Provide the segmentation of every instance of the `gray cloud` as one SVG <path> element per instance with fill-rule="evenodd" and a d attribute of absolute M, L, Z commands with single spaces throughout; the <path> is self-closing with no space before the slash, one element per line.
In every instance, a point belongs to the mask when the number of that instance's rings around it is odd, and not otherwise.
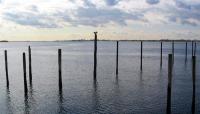
<path fill-rule="evenodd" d="M 52 20 L 44 15 L 39 15 L 39 14 L 37 15 L 33 13 L 23 12 L 16 12 L 18 13 L 10 12 L 6 12 L 8 13 L 4 13 L 4 19 L 14 22 L 21 25 L 31 26 L 39 28 L 58 28 L 59 26 L 55 23 L 53 21 L 49 21 Z"/>
<path fill-rule="evenodd" d="M 107 4 L 108 5 L 112 6 L 117 4 L 120 0 L 105 0 Z"/>
<path fill-rule="evenodd" d="M 171 7 L 167 8 L 170 10 L 166 13 L 169 14 L 167 17 L 171 23 L 172 22 L 179 23 L 184 25 L 188 25 L 195 26 L 199 25 L 200 19 L 200 11 L 199 13 L 200 7 L 200 3 L 192 4 L 187 3 L 179 0 L 175 0 L 176 7 Z M 190 21 L 193 20 L 195 21 Z"/>
<path fill-rule="evenodd" d="M 37 6 L 35 5 L 31 5 L 30 7 L 29 5 L 29 10 L 33 11 L 34 12 L 38 12 L 39 11 Z"/>
<path fill-rule="evenodd" d="M 157 4 L 161 1 L 159 0 L 146 0 L 147 3 L 153 5 L 153 4 Z"/>
<path fill-rule="evenodd" d="M 143 21 L 145 20 L 143 14 L 135 12 L 136 13 L 127 13 L 122 11 L 118 9 L 100 9 L 93 6 L 85 8 L 81 7 L 76 10 L 74 10 L 75 13 L 69 15 L 69 11 L 58 11 L 55 13 L 50 15 L 40 14 L 40 12 L 36 12 L 35 14 L 35 10 L 38 9 L 34 7 L 29 10 L 32 12 L 8 12 L 4 13 L 4 19 L 14 22 L 21 25 L 31 26 L 39 28 L 57 28 L 62 26 L 58 25 L 61 23 L 56 23 L 55 20 L 59 20 L 63 23 L 67 23 L 72 25 L 75 26 L 83 25 L 90 26 L 102 26 L 111 22 L 124 26 L 126 25 L 126 20 L 134 20 Z"/>
<path fill-rule="evenodd" d="M 197 23 L 186 20 L 182 20 L 181 23 L 181 24 L 185 25 L 184 24 L 186 25 L 197 26 Z"/>
<path fill-rule="evenodd" d="M 200 25 L 200 2 L 194 3 L 190 2 L 186 2 L 182 0 L 174 0 L 175 6 L 171 5 L 166 5 L 166 7 L 162 8 L 148 8 L 142 12 L 144 15 L 149 12 L 153 12 L 155 13 L 162 14 L 165 18 L 166 19 L 163 23 L 163 24 L 170 23 L 175 23 L 185 25 L 196 26 Z"/>
<path fill-rule="evenodd" d="M 187 3 L 181 0 L 175 0 L 175 3 L 178 8 L 186 9 L 187 10 L 191 10 L 193 12 L 194 11 L 198 11 L 199 13 L 200 7 L 200 3 L 199 2 L 194 4 L 195 3 L 191 4 Z"/>
<path fill-rule="evenodd" d="M 112 22 L 116 23 L 120 25 L 126 25 L 126 20 L 141 20 L 143 19 L 143 15 L 138 13 L 131 14 L 123 12 L 117 9 L 98 9 L 94 7 L 90 7 L 92 8 L 79 8 L 75 16 L 78 19 L 76 20 L 71 20 L 71 23 L 74 25 L 82 25 L 97 26 L 101 26 L 110 22 Z"/>
<path fill-rule="evenodd" d="M 84 4 L 89 7 L 95 7 L 95 5 L 88 0 L 84 0 Z"/>
<path fill-rule="evenodd" d="M 182 1 L 178 0 L 175 0 L 175 3 L 177 7 L 187 9 L 191 9 L 191 6 L 187 4 Z"/>
<path fill-rule="evenodd" d="M 182 19 L 179 17 L 173 16 L 169 16 L 171 17 L 168 17 L 170 22 L 172 22 L 177 23 L 179 19 L 180 23 L 181 24 L 186 25 L 197 26 L 198 24 L 194 22 L 190 22 L 190 21 L 186 19 Z"/>

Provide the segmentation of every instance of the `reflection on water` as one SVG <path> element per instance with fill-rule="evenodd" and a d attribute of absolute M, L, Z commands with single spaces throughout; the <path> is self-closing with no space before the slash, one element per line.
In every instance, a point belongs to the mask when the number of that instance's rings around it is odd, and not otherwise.
<path fill-rule="evenodd" d="M 34 91 L 32 82 L 31 81 L 29 88 L 29 92 L 28 96 L 29 94 L 28 98 L 28 102 L 30 110 L 34 109 L 38 106 L 36 106 L 36 101 L 34 97 Z M 32 112 L 32 111 L 31 110 L 31 112 Z"/>
<path fill-rule="evenodd" d="M 195 114 L 195 92 L 193 92 L 192 99 L 192 114 Z"/>
<path fill-rule="evenodd" d="M 188 66 L 187 60 L 184 65 L 184 69 L 186 72 L 187 68 L 187 64 Z"/>
<path fill-rule="evenodd" d="M 24 114 L 30 114 L 30 109 L 28 95 L 26 94 L 24 94 L 24 106 L 25 104 L 24 110 Z"/>
<path fill-rule="evenodd" d="M 59 89 L 58 94 L 58 114 L 66 114 L 67 112 L 67 111 L 63 105 L 65 105 L 62 103 L 64 103 L 63 99 L 64 101 L 63 96 L 63 90 L 61 89 Z"/>
<path fill-rule="evenodd" d="M 7 100 L 6 98 L 7 109 L 8 113 L 12 114 L 13 112 L 12 103 L 11 105 L 12 101 L 11 103 L 10 92 L 9 87 L 7 87 L 6 92 L 7 95 L 6 96 Z"/>
<path fill-rule="evenodd" d="M 140 84 L 143 85 L 143 71 L 141 71 L 139 72 Z"/>
<path fill-rule="evenodd" d="M 93 96 L 92 94 L 93 100 L 92 99 L 93 105 L 93 109 L 95 112 L 94 113 L 98 112 L 99 106 L 100 108 L 99 97 L 98 88 L 98 84 L 97 80 L 93 80 Z"/>
<path fill-rule="evenodd" d="M 120 94 L 121 94 L 119 86 L 119 78 L 117 77 L 115 81 L 114 90 L 114 94 L 113 95 L 115 98 L 113 105 L 114 105 L 115 112 L 120 113 L 124 113 L 120 111 L 122 110 L 122 109 L 120 104 L 124 102 L 121 100 Z"/>

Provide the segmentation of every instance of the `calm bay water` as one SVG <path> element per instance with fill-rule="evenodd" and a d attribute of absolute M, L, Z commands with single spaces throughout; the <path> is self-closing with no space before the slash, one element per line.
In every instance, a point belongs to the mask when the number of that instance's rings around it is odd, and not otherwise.
<path fill-rule="evenodd" d="M 167 55 L 171 52 L 171 42 L 163 42 L 163 67 L 160 68 L 160 42 L 143 42 L 143 72 L 140 72 L 140 42 L 120 42 L 119 47 L 119 74 L 117 79 L 115 74 L 116 48 L 116 42 L 106 41 L 98 41 L 98 48 L 97 82 L 93 81 L 93 41 L 84 41 L 80 42 L 76 41 L 70 41 L 68 42 L 18 42 L 0 43 L 0 104 L 0 113 L 5 114 L 20 114 L 24 113 L 37 114 L 86 114 L 95 113 L 130 114 L 166 114 L 167 92 L 167 77 L 168 59 Z M 172 114 L 191 114 L 192 94 L 191 51 L 191 43 L 188 44 L 188 60 L 185 64 L 185 43 L 181 42 L 175 42 L 175 59 L 173 75 L 172 96 Z M 32 88 L 28 82 L 29 88 L 28 98 L 24 97 L 23 75 L 22 56 L 22 52 L 27 52 L 28 45 L 31 45 L 32 49 L 32 61 L 33 83 Z M 197 42 L 197 49 L 196 102 L 196 113 L 200 114 L 200 70 L 199 72 L 200 64 L 200 44 Z M 58 87 L 58 70 L 57 49 L 62 48 L 62 63 L 63 92 L 59 94 Z M 8 68 L 10 84 L 10 88 L 6 89 L 6 82 L 4 56 L 4 50 L 8 49 Z M 27 76 L 28 74 L 28 64 L 27 66 Z"/>

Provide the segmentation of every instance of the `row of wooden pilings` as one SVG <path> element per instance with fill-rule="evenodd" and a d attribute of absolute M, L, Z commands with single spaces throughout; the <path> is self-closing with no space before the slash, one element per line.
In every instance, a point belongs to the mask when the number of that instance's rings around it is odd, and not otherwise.
<path fill-rule="evenodd" d="M 28 91 L 27 84 L 26 69 L 26 56 L 24 51 L 22 55 L 23 59 L 23 67 L 24 81 L 24 92 L 26 96 Z M 29 45 L 28 49 L 29 57 L 29 82 L 31 86 L 32 84 L 32 67 L 31 62 L 32 64 L 31 59 L 31 49 Z M 7 50 L 4 51 L 5 59 L 5 66 L 6 76 L 7 88 L 9 88 L 9 83 L 8 68 L 7 54 Z"/>
<path fill-rule="evenodd" d="M 59 83 L 58 81 L 59 85 L 59 89 L 61 92 L 62 88 L 62 73 L 61 68 L 62 70 L 62 63 L 61 65 L 62 61 L 61 63 L 62 58 L 60 57 L 62 57 L 61 53 L 62 55 L 61 49 L 58 49 L 58 67 L 59 79 Z M 26 66 L 26 55 L 24 51 L 22 55 L 23 59 L 23 66 L 24 82 L 24 92 L 26 96 L 28 91 L 27 85 L 27 81 Z M 31 52 L 31 48 L 29 45 L 28 49 L 29 65 L 29 81 L 31 87 L 32 85 L 32 65 Z M 7 54 L 7 50 L 4 51 L 5 59 L 5 65 L 6 79 L 6 83 L 8 89 L 9 87 L 9 82 L 8 69 L 8 65 Z"/>
<path fill-rule="evenodd" d="M 140 53 L 141 51 L 140 56 L 140 69 L 142 72 L 143 64 L 143 41 L 141 41 L 141 46 Z M 116 74 L 118 74 L 118 55 L 119 45 L 119 41 L 117 41 L 116 48 L 117 48 L 116 57 Z M 163 51 L 163 43 L 161 40 L 160 45 L 160 65 L 162 68 L 162 61 L 163 53 L 162 55 Z M 193 42 L 192 40 L 192 56 L 196 56 L 196 42 Z M 187 61 L 188 51 L 188 47 L 187 43 L 189 42 L 186 42 L 185 45 L 185 62 Z M 172 57 L 173 55 L 172 63 L 174 60 L 174 41 L 172 41 Z M 95 62 L 95 66 L 94 68 L 96 73 L 96 62 L 97 64 L 96 59 L 95 57 L 94 62 L 95 60 L 94 64 Z M 94 55 L 96 55 L 96 51 L 95 49 Z M 96 45 L 96 40 L 95 43 Z M 95 77 L 96 79 L 96 76 Z"/>
<path fill-rule="evenodd" d="M 174 59 L 174 41 L 172 41 L 172 54 L 169 54 L 168 57 L 168 79 L 167 98 L 167 114 L 170 114 L 171 112 L 171 97 L 172 79 L 172 75 Z M 192 108 L 192 113 L 194 114 L 195 110 L 195 87 L 196 77 L 195 79 L 196 71 L 196 42 L 193 42 L 192 40 L 192 73 L 193 85 L 193 89 Z M 59 76 L 58 77 L 58 81 L 59 91 L 62 91 L 62 50 L 60 49 L 58 49 L 58 72 Z M 95 82 L 97 79 L 96 75 L 97 73 L 97 32 L 94 32 L 95 37 L 94 42 L 94 67 L 93 76 Z M 23 56 L 23 63 L 24 81 L 24 92 L 26 96 L 28 91 L 27 85 L 26 68 L 26 56 L 24 51 Z M 29 82 L 31 86 L 32 84 L 32 77 L 31 52 L 31 48 L 29 45 L 28 49 L 29 65 Z M 6 76 L 7 88 L 9 88 L 9 82 L 8 69 L 7 54 L 7 50 L 4 51 L 5 55 L 5 66 Z M 119 41 L 117 41 L 116 46 L 116 76 L 118 76 L 118 61 L 119 45 Z M 141 41 L 141 48 L 140 65 L 140 69 L 142 72 L 142 68 L 143 50 L 143 41 Z M 163 42 L 161 41 L 160 47 L 161 45 L 160 54 L 160 65 L 162 68 L 162 60 Z M 185 61 L 187 61 L 188 52 L 187 51 L 188 45 L 186 41 L 185 48 Z M 193 46 L 194 44 L 194 48 Z"/>

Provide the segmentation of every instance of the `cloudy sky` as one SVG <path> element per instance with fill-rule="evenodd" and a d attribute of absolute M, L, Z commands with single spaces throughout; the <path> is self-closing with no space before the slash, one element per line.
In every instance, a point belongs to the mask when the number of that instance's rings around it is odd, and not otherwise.
<path fill-rule="evenodd" d="M 200 39 L 200 0 L 0 0 L 0 40 L 12 40 L 16 41 L 23 40 L 58 40 L 81 39 L 89 39 L 93 38 L 93 32 L 97 30 L 99 39 Z"/>

